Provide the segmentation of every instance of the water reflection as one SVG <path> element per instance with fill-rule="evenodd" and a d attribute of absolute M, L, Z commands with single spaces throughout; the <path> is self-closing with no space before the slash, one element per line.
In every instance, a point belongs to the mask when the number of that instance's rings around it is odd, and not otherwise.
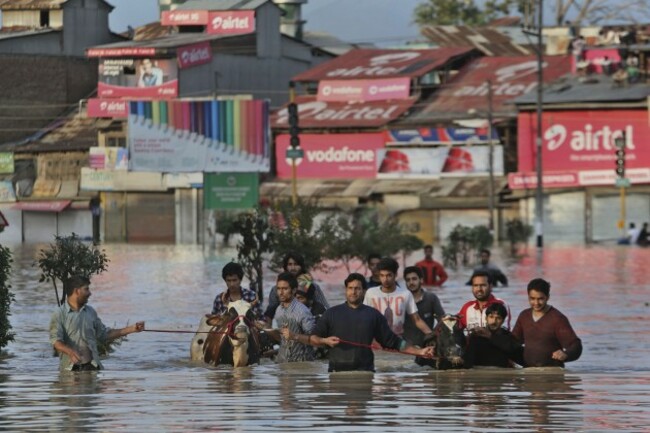
<path fill-rule="evenodd" d="M 276 365 L 266 359 L 261 365 L 239 369 L 206 367 L 189 362 L 190 334 L 132 334 L 104 363 L 107 369 L 98 373 L 60 374 L 48 340 L 47 326 L 55 305 L 52 286 L 37 283 L 38 272 L 32 265 L 36 253 L 30 247 L 15 250 L 16 266 L 12 281 L 16 298 L 11 319 L 17 337 L 0 361 L 0 430 L 25 431 L 202 431 L 432 431 L 608 431 L 614 429 L 633 431 L 650 424 L 650 370 L 646 359 L 650 350 L 647 325 L 647 251 L 639 248 L 597 247 L 546 248 L 538 259 L 534 254 L 506 267 L 511 286 L 498 288 L 494 293 L 509 302 L 514 317 L 527 306 L 525 287 L 530 279 L 540 275 L 553 283 L 551 303 L 566 314 L 586 347 L 582 358 L 563 371 L 507 370 L 436 371 L 414 365 L 412 357 L 378 352 L 376 360 L 377 373 L 327 373 L 327 361 Z M 142 317 L 150 328 L 192 330 L 209 307 L 221 284 L 220 269 L 232 252 L 221 256 L 205 255 L 200 248 L 180 247 L 106 245 L 106 251 L 111 261 L 108 272 L 94 279 L 91 302 L 107 325 L 123 326 Z M 454 313 L 471 295 L 465 271 L 457 271 L 443 289 L 435 289 L 446 310 Z M 343 301 L 342 275 L 318 275 L 333 305 Z"/>

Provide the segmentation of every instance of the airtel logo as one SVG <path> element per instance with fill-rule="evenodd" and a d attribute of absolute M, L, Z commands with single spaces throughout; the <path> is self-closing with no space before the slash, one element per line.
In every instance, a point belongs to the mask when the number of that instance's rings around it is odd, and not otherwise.
<path fill-rule="evenodd" d="M 559 148 L 564 142 L 566 140 L 567 134 L 566 128 L 562 125 L 553 125 L 546 130 L 544 134 L 544 138 L 547 142 L 547 146 L 548 150 L 553 151 Z"/>
<path fill-rule="evenodd" d="M 397 63 L 411 60 L 416 58 L 420 56 L 420 53 L 414 52 L 405 52 L 401 53 L 387 54 L 374 57 L 370 59 L 370 66 L 381 66 L 386 65 L 392 63 Z"/>
<path fill-rule="evenodd" d="M 497 82 L 509 81 L 516 78 L 518 79 L 537 72 L 537 61 L 529 61 L 527 62 L 521 63 L 501 68 L 496 71 L 495 76 Z M 546 68 L 547 64 L 545 61 L 542 65 L 542 68 Z"/>

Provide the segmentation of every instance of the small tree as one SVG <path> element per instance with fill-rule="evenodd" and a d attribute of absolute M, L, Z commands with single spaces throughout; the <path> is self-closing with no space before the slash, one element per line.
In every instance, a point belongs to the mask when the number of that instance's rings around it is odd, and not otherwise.
<path fill-rule="evenodd" d="M 53 285 L 58 305 L 62 305 L 65 300 L 66 296 L 64 289 L 59 301 L 57 281 L 63 283 L 69 278 L 74 275 L 81 276 L 89 278 L 93 275 L 102 273 L 107 269 L 107 265 L 109 261 L 104 251 L 98 249 L 94 246 L 90 247 L 81 241 L 77 234 L 74 233 L 70 236 L 55 236 L 55 243 L 44 249 L 40 250 L 37 259 L 37 263 L 41 271 L 39 282 L 47 281 L 51 281 Z"/>
<path fill-rule="evenodd" d="M 490 233 L 487 227 L 483 226 L 467 227 L 468 226 L 457 225 L 447 237 L 447 244 L 442 246 L 443 264 L 451 268 L 457 269 L 459 265 L 468 266 L 470 262 L 470 258 L 479 251 L 492 245 L 493 241 L 493 237 Z"/>
<path fill-rule="evenodd" d="M 238 221 L 239 215 L 231 211 L 223 211 L 217 212 L 216 219 L 216 232 L 223 236 L 223 242 L 225 246 L 229 246 L 230 237 L 233 235 L 238 233 L 238 227 L 237 223 Z"/>
<path fill-rule="evenodd" d="M 243 267 L 245 276 L 249 279 L 252 289 L 256 291 L 259 301 L 263 302 L 263 266 L 264 254 L 271 250 L 272 236 L 270 229 L 269 215 L 267 210 L 258 207 L 251 212 L 239 214 L 238 218 L 234 224 L 234 229 L 243 237 L 237 245 L 238 261 Z"/>
<path fill-rule="evenodd" d="M 510 243 L 510 253 L 513 257 L 517 255 L 518 247 L 519 243 L 526 243 L 534 231 L 532 226 L 524 223 L 520 218 L 516 218 L 511 220 L 506 221 L 506 237 Z"/>
<path fill-rule="evenodd" d="M 1 245 L 0 246 L 0 348 L 5 347 L 9 342 L 14 341 L 14 333 L 12 332 L 12 327 L 9 321 L 11 303 L 14 299 L 14 295 L 10 290 L 9 278 L 13 261 L 11 251 L 7 248 Z"/>

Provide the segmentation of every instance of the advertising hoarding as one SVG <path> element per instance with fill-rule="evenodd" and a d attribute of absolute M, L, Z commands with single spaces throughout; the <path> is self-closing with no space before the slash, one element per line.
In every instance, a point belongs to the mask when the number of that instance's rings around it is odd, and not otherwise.
<path fill-rule="evenodd" d="M 122 58 L 120 59 L 101 59 L 99 65 L 98 98 L 105 98 L 172 98 L 178 96 L 178 66 L 176 60 L 166 59 L 153 59 L 149 58 L 135 59 Z"/>

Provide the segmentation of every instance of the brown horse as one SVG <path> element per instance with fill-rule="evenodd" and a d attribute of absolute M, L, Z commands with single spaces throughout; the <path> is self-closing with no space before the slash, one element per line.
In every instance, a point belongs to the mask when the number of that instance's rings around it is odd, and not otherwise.
<path fill-rule="evenodd" d="M 191 348 L 191 360 L 196 361 L 202 361 L 212 365 L 226 364 L 240 367 L 258 363 L 262 353 L 262 345 L 259 332 L 254 323 L 254 315 L 251 309 L 251 304 L 242 300 L 229 303 L 226 313 L 222 315 L 209 315 L 202 318 L 199 328 L 192 341 Z"/>

